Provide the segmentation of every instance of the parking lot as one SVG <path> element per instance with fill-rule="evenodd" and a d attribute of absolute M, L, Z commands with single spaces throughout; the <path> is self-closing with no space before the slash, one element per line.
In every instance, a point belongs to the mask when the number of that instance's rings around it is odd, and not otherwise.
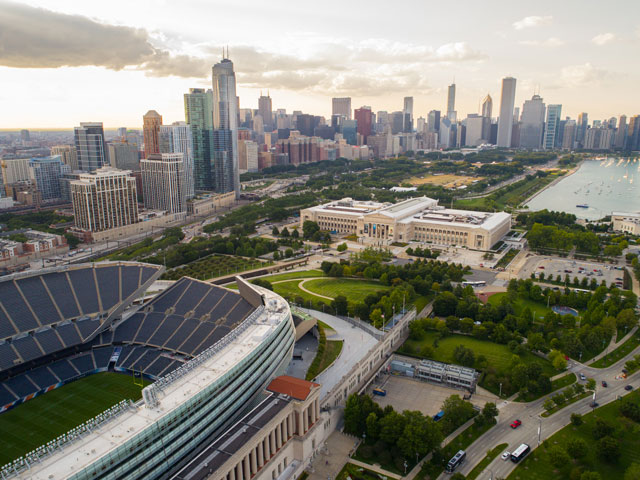
<path fill-rule="evenodd" d="M 620 282 L 619 286 L 622 286 L 623 271 L 616 269 L 614 265 L 585 261 L 565 259 L 543 256 L 535 256 L 528 259 L 524 267 L 519 271 L 519 278 L 529 278 L 532 272 L 538 275 L 544 271 L 545 277 L 552 276 L 554 280 L 558 274 L 564 281 L 565 275 L 569 275 L 572 281 L 575 276 L 581 280 L 586 277 L 590 283 L 592 278 L 595 278 L 599 285 L 604 279 L 608 285 L 612 283 Z"/>
<path fill-rule="evenodd" d="M 386 396 L 373 396 L 374 400 L 383 407 L 390 405 L 398 412 L 406 410 L 417 410 L 426 415 L 432 416 L 440 411 L 443 403 L 449 396 L 456 394 L 463 398 L 467 391 L 450 388 L 398 375 L 387 375 L 382 378 L 383 385 L 377 384 L 369 387 L 367 393 L 372 394 L 372 389 L 379 386 L 386 390 Z M 497 397 L 487 393 L 478 393 L 472 395 L 471 402 L 481 408 L 486 402 L 491 401 L 495 402 Z"/>

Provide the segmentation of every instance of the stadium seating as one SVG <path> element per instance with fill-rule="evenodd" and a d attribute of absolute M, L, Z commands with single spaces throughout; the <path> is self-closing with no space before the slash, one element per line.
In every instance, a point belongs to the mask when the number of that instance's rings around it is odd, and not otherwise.
<path fill-rule="evenodd" d="M 50 371 L 47 366 L 42 366 L 28 372 L 27 373 L 32 382 L 36 384 L 40 389 L 44 389 L 59 382 L 57 379 Z"/>
<path fill-rule="evenodd" d="M 68 319 L 80 316 L 76 301 L 71 289 L 66 273 L 60 272 L 55 272 L 41 276 L 48 289 L 54 299 L 64 318 Z"/>
<path fill-rule="evenodd" d="M 94 357 L 95 364 L 97 368 L 104 368 L 108 367 L 111 356 L 113 352 L 113 347 L 106 347 L 100 348 L 93 349 L 92 353 Z"/>
<path fill-rule="evenodd" d="M 154 377 L 159 377 L 164 370 L 171 365 L 175 361 L 165 356 L 158 356 L 153 363 L 148 366 L 143 372 Z"/>
<path fill-rule="evenodd" d="M 12 403 L 17 400 L 19 399 L 5 387 L 3 383 L 0 383 L 0 406 L 8 405 L 8 404 Z"/>
<path fill-rule="evenodd" d="M 86 315 L 97 312 L 101 310 L 99 306 L 95 279 L 93 269 L 79 269 L 67 272 L 79 303 L 83 314 Z"/>
<path fill-rule="evenodd" d="M 20 398 L 31 394 L 38 391 L 40 389 L 32 383 L 26 375 L 20 375 L 4 381 L 3 384 Z"/>
<path fill-rule="evenodd" d="M 74 357 L 69 360 L 76 368 L 81 374 L 85 374 L 96 369 L 93 362 L 93 357 L 90 352 L 85 354 Z"/>
<path fill-rule="evenodd" d="M 18 358 L 10 343 L 0 343 L 0 369 L 4 370 L 13 367 Z"/>
<path fill-rule="evenodd" d="M 76 322 L 76 325 L 83 339 L 88 338 L 94 331 L 100 327 L 100 320 L 93 318 L 91 319 L 81 319 Z"/>
<path fill-rule="evenodd" d="M 53 363 L 49 365 L 50 370 L 62 381 L 65 382 L 78 376 L 79 372 L 69 363 L 68 359 L 64 359 Z"/>
<path fill-rule="evenodd" d="M 151 301 L 149 305 L 153 307 L 153 311 L 163 313 L 175 305 L 185 291 L 190 285 L 189 278 L 183 277 Z"/>
<path fill-rule="evenodd" d="M 66 347 L 68 347 L 79 344 L 83 341 L 82 340 L 74 323 L 70 322 L 65 324 L 57 326 L 56 330 L 62 339 Z"/>
<path fill-rule="evenodd" d="M 8 338 L 18 333 L 9 320 L 2 310 L 0 310 L 0 338 Z"/>
<path fill-rule="evenodd" d="M 49 328 L 49 329 L 41 331 L 35 333 L 34 336 L 37 342 L 45 353 L 45 354 L 49 354 L 64 349 L 64 345 L 62 343 L 55 330 Z"/>
<path fill-rule="evenodd" d="M 98 289 L 100 296 L 103 310 L 110 309 L 120 301 L 119 287 L 120 283 L 119 279 L 120 275 L 119 268 L 118 266 L 111 266 L 105 267 L 96 268 L 95 271 L 98 282 Z"/>
<path fill-rule="evenodd" d="M 23 331 L 33 330 L 40 326 L 34 317 L 26 303 L 24 301 L 14 282 L 11 280 L 0 282 L 0 302 L 15 324 Z"/>
<path fill-rule="evenodd" d="M 24 362 L 43 356 L 43 353 L 31 335 L 27 335 L 18 339 L 17 339 L 12 342 L 15 349 L 18 353 Z"/>
<path fill-rule="evenodd" d="M 40 323 L 44 325 L 51 324 L 63 320 L 59 314 L 53 302 L 42 281 L 41 276 L 35 276 L 16 280 L 15 282 L 24 296 Z"/>

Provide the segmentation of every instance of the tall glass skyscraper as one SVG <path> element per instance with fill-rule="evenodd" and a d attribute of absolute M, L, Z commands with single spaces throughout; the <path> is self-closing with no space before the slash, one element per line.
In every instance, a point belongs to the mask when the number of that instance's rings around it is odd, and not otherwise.
<path fill-rule="evenodd" d="M 511 139 L 513 127 L 514 109 L 516 86 L 516 79 L 512 77 L 507 77 L 502 79 L 501 99 L 497 137 L 497 146 L 509 148 L 511 145 Z"/>
<path fill-rule="evenodd" d="M 543 144 L 543 149 L 552 149 L 557 147 L 559 130 L 559 126 L 561 118 L 561 113 L 562 105 L 558 104 L 552 104 L 548 106 Z"/>
<path fill-rule="evenodd" d="M 213 103 L 213 144 L 215 179 L 215 190 L 220 193 L 235 191 L 238 198 L 240 191 L 237 138 L 238 100 L 236 94 L 236 82 L 232 61 L 224 57 L 221 62 L 214 65 L 212 69 Z"/>
<path fill-rule="evenodd" d="M 107 164 L 106 154 L 104 140 L 104 132 L 102 122 L 92 122 L 88 123 L 81 123 L 79 127 L 74 127 L 75 144 L 79 169 L 86 172 L 93 172 L 99 168 Z"/>
<path fill-rule="evenodd" d="M 213 127 L 212 104 L 213 94 L 211 90 L 206 91 L 199 88 L 192 88 L 184 97 L 186 122 L 190 126 L 192 138 L 193 173 L 195 190 L 211 191 L 215 189 L 213 167 Z"/>

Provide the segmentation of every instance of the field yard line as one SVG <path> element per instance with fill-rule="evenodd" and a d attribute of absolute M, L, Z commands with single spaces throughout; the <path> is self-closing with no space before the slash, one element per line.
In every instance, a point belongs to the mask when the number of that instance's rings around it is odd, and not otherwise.
<path fill-rule="evenodd" d="M 314 280 L 318 278 L 309 278 L 303 280 L 298 284 L 298 288 L 299 288 L 303 291 L 309 294 L 323 298 L 329 300 L 334 300 L 334 298 L 318 294 L 311 291 L 307 289 L 303 286 L 303 284 L 310 280 Z M 325 277 L 318 277 L 321 278 L 327 278 Z"/>

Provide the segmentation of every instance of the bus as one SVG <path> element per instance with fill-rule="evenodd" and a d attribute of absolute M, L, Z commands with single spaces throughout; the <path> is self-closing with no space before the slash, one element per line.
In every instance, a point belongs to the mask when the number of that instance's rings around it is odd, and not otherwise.
<path fill-rule="evenodd" d="M 446 467 L 446 471 L 449 472 L 454 472 L 457 467 L 463 463 L 466 457 L 466 452 L 463 450 L 459 450 L 451 459 L 448 463 Z"/>
<path fill-rule="evenodd" d="M 529 445 L 522 443 L 516 450 L 512 452 L 511 457 L 512 462 L 517 463 L 521 461 L 530 451 L 531 450 Z"/>
<path fill-rule="evenodd" d="M 486 281 L 464 281 L 462 282 L 461 282 L 463 287 L 466 286 L 470 286 L 475 287 L 484 286 L 486 285 Z"/>

